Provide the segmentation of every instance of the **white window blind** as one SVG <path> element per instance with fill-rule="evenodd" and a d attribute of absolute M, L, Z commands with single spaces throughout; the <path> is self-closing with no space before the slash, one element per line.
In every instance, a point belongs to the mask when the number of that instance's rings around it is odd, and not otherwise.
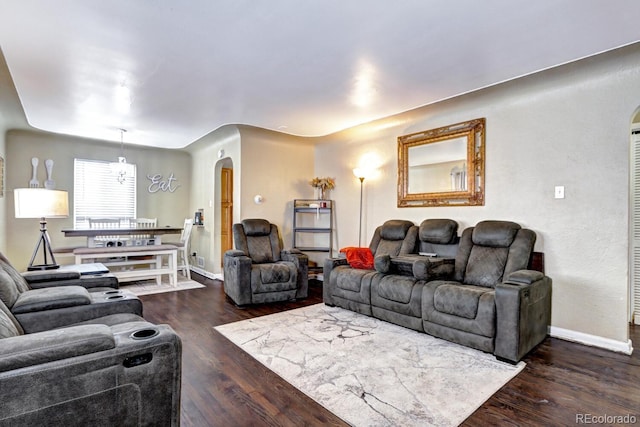
<path fill-rule="evenodd" d="M 136 217 L 136 170 L 135 165 L 131 165 L 132 175 L 127 174 L 126 179 L 120 183 L 116 174 L 112 172 L 111 163 L 103 161 L 74 159 L 74 228 L 89 228 L 88 218 L 116 218 L 123 219 Z"/>

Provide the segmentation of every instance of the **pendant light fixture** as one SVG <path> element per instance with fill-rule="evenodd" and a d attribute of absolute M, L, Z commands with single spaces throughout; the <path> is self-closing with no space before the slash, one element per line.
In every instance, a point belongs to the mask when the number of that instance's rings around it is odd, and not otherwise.
<path fill-rule="evenodd" d="M 126 129 L 120 129 L 121 143 L 121 148 L 120 155 L 118 158 L 118 162 L 112 163 L 111 164 L 112 173 L 116 176 L 116 178 L 120 184 L 124 184 L 127 178 L 133 177 L 133 165 L 127 163 L 126 158 L 124 154 L 124 134 L 126 131 Z"/>

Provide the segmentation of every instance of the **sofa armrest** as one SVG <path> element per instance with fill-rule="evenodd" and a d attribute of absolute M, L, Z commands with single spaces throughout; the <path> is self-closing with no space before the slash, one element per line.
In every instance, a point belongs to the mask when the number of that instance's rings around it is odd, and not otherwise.
<path fill-rule="evenodd" d="M 85 288 L 78 286 L 66 286 L 64 287 L 53 287 L 26 291 L 19 295 L 11 310 L 14 315 L 49 310 L 86 305 L 91 303 L 91 298 L 89 292 Z"/>
<path fill-rule="evenodd" d="M 81 275 L 79 271 L 30 271 L 21 273 L 31 289 L 39 289 L 52 287 L 71 286 L 81 286 L 87 289 L 91 290 L 95 288 L 108 288 L 119 289 L 119 283 L 117 277 L 110 273 L 91 275 Z"/>
<path fill-rule="evenodd" d="M 530 285 L 535 282 L 542 279 L 545 275 L 541 272 L 533 270 L 519 270 L 510 274 L 503 283 L 515 285 Z"/>
<path fill-rule="evenodd" d="M 332 270 L 334 268 L 338 266 L 348 265 L 346 258 L 341 257 L 339 258 L 327 258 L 324 263 L 323 266 L 323 274 L 327 273 L 326 269 Z"/>
<path fill-rule="evenodd" d="M 496 286 L 495 298 L 496 308 L 496 333 L 494 354 L 500 359 L 516 363 L 547 336 L 551 318 L 551 279 L 539 272 L 530 270 L 521 270 L 511 274 L 506 281 Z"/>
<path fill-rule="evenodd" d="M 115 348 L 115 342 L 113 334 L 107 325 L 83 325 L 19 336 L 2 339 L 0 347 L 0 372 L 2 372 L 93 353 Z"/>
<path fill-rule="evenodd" d="M 240 250 L 229 250 L 225 252 L 223 259 L 223 265 L 224 279 L 223 283 L 225 292 L 236 304 L 240 306 L 250 304 L 252 300 L 251 279 L 251 270 L 252 260 Z"/>
<path fill-rule="evenodd" d="M 296 248 L 287 248 L 282 251 L 283 254 L 304 254 L 302 251 Z"/>
<path fill-rule="evenodd" d="M 291 262 L 295 265 L 297 272 L 297 284 L 296 299 L 306 298 L 308 295 L 308 256 L 299 250 L 297 249 L 288 249 L 281 251 L 281 260 Z"/>
<path fill-rule="evenodd" d="M 332 272 L 336 267 L 341 266 L 349 266 L 348 261 L 343 257 L 338 258 L 329 258 L 325 259 L 323 266 L 323 299 L 324 303 L 331 306 L 335 305 L 333 301 L 331 289 L 331 276 Z"/>
<path fill-rule="evenodd" d="M 412 269 L 412 273 L 415 278 L 426 281 L 437 280 L 447 278 L 452 276 L 454 272 L 455 262 L 454 258 L 421 257 L 413 262 Z"/>
<path fill-rule="evenodd" d="M 378 255 L 374 257 L 374 269 L 378 272 L 385 274 L 390 273 L 391 269 L 391 256 L 387 254 L 382 255 Z"/>
<path fill-rule="evenodd" d="M 82 276 L 79 271 L 73 271 L 65 270 L 61 271 L 55 270 L 41 270 L 36 271 L 29 271 L 21 273 L 21 274 L 30 286 L 34 283 L 49 282 L 63 280 L 69 280 L 78 279 Z"/>
<path fill-rule="evenodd" d="M 308 264 L 308 256 L 300 251 L 295 249 L 290 250 L 285 250 L 281 251 L 281 259 L 285 261 L 293 262 L 298 267 L 303 266 L 301 265 Z"/>
<path fill-rule="evenodd" d="M 230 249 L 232 250 L 227 250 L 224 254 L 225 257 L 246 257 L 245 253 L 243 251 L 234 249 Z"/>

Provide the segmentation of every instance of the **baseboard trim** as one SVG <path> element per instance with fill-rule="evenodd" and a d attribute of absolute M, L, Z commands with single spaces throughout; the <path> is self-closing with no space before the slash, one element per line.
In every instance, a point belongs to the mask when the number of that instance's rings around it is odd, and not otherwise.
<path fill-rule="evenodd" d="M 633 353 L 632 341 L 628 340 L 627 342 L 619 341 L 566 329 L 552 326 L 551 325 L 549 333 L 552 337 L 587 345 L 601 348 L 616 352 L 623 353 L 629 355 Z"/>
<path fill-rule="evenodd" d="M 223 280 L 223 274 L 219 273 L 214 273 L 210 272 L 198 267 L 192 266 L 190 266 L 190 271 L 192 271 L 207 278 L 214 280 Z"/>

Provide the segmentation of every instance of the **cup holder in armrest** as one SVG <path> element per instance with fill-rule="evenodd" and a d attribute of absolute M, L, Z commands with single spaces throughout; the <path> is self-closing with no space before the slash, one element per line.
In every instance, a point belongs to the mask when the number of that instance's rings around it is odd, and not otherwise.
<path fill-rule="evenodd" d="M 122 292 L 119 290 L 111 290 L 113 291 L 108 291 L 104 292 L 104 294 L 109 295 L 119 294 Z"/>
<path fill-rule="evenodd" d="M 142 340 L 152 338 L 158 335 L 160 330 L 156 329 L 148 328 L 149 329 L 144 329 L 138 330 L 134 332 L 130 335 L 131 338 L 137 340 Z"/>
<path fill-rule="evenodd" d="M 123 295 L 111 295 L 106 297 L 107 300 L 112 300 L 125 298 L 125 296 Z"/>

